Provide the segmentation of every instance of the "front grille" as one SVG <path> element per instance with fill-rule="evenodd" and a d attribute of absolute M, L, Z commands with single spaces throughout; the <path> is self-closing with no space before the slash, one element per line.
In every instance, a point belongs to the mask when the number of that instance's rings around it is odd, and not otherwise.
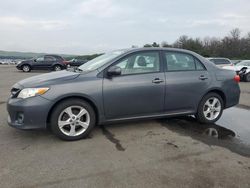
<path fill-rule="evenodd" d="M 14 86 L 11 90 L 11 98 L 16 98 L 21 90 L 20 88 L 14 88 Z"/>

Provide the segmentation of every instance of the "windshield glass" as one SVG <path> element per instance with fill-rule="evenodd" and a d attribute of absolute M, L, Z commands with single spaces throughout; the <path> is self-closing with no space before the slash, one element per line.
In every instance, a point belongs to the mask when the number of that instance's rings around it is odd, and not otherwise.
<path fill-rule="evenodd" d="M 114 51 L 107 53 L 106 53 L 87 62 L 79 67 L 80 70 L 88 72 L 88 71 L 92 71 L 97 69 L 101 67 L 111 60 L 117 57 L 126 51 L 122 50 L 119 50 L 121 51 Z"/>

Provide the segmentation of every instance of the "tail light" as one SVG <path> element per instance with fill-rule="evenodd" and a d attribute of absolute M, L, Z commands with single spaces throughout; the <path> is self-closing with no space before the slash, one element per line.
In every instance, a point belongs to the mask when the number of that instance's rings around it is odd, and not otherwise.
<path fill-rule="evenodd" d="M 238 84 L 240 81 L 240 76 L 239 75 L 235 75 L 234 78 L 234 82 L 235 80 Z"/>

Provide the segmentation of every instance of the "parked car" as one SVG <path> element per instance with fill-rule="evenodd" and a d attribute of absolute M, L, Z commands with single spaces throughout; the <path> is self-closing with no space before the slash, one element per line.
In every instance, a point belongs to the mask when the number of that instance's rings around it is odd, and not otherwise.
<path fill-rule="evenodd" d="M 79 59 L 73 58 L 75 59 L 72 59 L 68 61 L 70 66 L 77 67 L 78 67 L 87 62 L 89 60 Z"/>
<path fill-rule="evenodd" d="M 233 66 L 233 64 L 230 59 L 226 58 L 207 58 L 208 60 L 212 62 L 217 66 L 222 68 L 226 66 Z"/>
<path fill-rule="evenodd" d="M 250 82 L 250 60 L 244 60 L 240 62 L 234 66 L 233 67 L 229 66 L 225 67 L 225 69 L 233 70 L 239 75 L 241 80 L 243 81 Z"/>
<path fill-rule="evenodd" d="M 232 60 L 230 61 L 234 64 L 232 65 L 235 65 L 241 62 L 243 60 Z"/>
<path fill-rule="evenodd" d="M 29 72 L 32 70 L 51 70 L 58 71 L 64 69 L 68 68 L 67 67 L 68 62 L 64 60 L 64 58 L 58 55 L 45 55 L 40 57 L 22 61 L 21 62 L 17 64 L 16 68 L 19 70 L 21 70 L 24 72 Z"/>
<path fill-rule="evenodd" d="M 185 50 L 170 48 L 137 48 L 139 49 L 119 50 L 104 54 L 84 64 L 73 71 L 66 70 L 57 72 L 44 74 L 28 78 L 17 83 L 11 88 L 11 96 L 7 102 L 8 118 L 9 125 L 20 129 L 31 129 L 50 128 L 59 138 L 67 140 L 76 140 L 87 136 L 95 125 L 113 122 L 151 118 L 157 118 L 188 115 L 195 115 L 198 121 L 205 123 L 212 123 L 216 121 L 221 117 L 223 110 L 239 103 L 240 90 L 238 85 L 239 77 L 234 71 L 221 69 L 217 67 L 212 63 L 201 56 L 193 52 Z"/>

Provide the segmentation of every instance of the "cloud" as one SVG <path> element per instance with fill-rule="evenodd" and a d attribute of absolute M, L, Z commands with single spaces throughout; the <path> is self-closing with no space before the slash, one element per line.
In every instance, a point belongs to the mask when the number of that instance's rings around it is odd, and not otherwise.
<path fill-rule="evenodd" d="M 24 20 L 18 17 L 0 17 L 0 25 L 10 25 L 19 26 L 23 26 L 27 24 L 28 23 Z"/>
<path fill-rule="evenodd" d="M 132 45 L 136 45 L 141 46 L 146 43 L 166 41 L 170 43 L 174 42 L 179 36 L 184 35 L 195 37 L 205 37 L 207 36 L 224 37 L 232 28 L 239 27 L 243 35 L 250 31 L 250 26 L 249 22 L 250 18 L 250 0 L 212 0 L 208 1 L 202 0 L 176 0 L 178 1 L 166 0 L 157 1 L 149 0 L 69 0 L 27 0 L 23 1 L 11 0 L 4 1 L 2 0 L 0 4 L 0 50 L 10 50 L 47 51 L 53 53 L 80 53 L 78 54 L 102 52 L 111 49 L 130 47 Z"/>
<path fill-rule="evenodd" d="M 59 30 L 64 28 L 69 24 L 64 21 L 58 20 L 36 20 L 22 19 L 21 17 L 7 16 L 3 16 L 5 17 L 0 17 L 0 25 L 4 27 L 5 26 L 9 26 L 20 27 L 29 27 L 33 28 L 36 27 L 40 28 L 44 30 Z"/>
<path fill-rule="evenodd" d="M 119 13 L 120 9 L 121 10 L 119 6 L 115 5 L 115 1 L 111 0 L 87 0 L 83 2 L 82 2 L 79 7 L 77 12 L 84 16 L 104 17 L 110 17 L 114 16 Z"/>

